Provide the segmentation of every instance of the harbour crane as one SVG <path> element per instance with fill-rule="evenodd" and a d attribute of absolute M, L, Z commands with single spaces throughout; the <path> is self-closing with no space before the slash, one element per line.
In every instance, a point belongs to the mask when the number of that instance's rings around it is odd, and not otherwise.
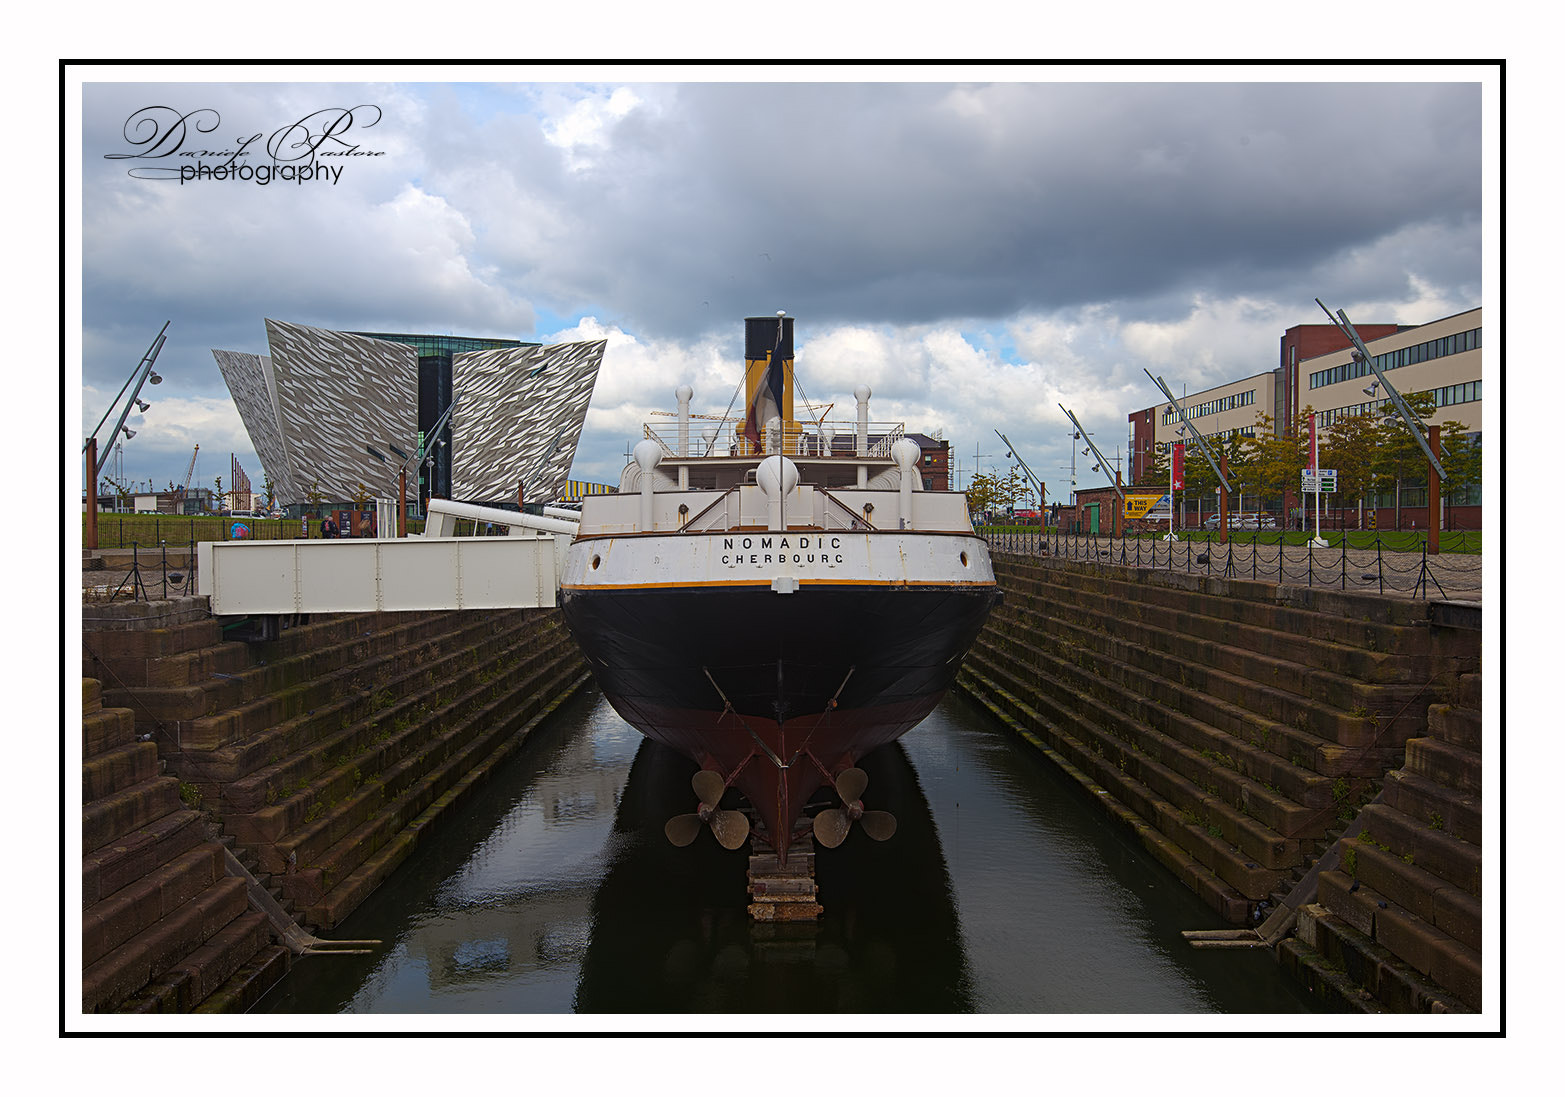
<path fill-rule="evenodd" d="M 191 459 L 179 490 L 180 497 L 183 498 L 188 492 L 189 485 L 193 476 L 200 445 L 196 444 Z"/>
<path fill-rule="evenodd" d="M 185 508 L 184 504 L 188 494 L 189 485 L 192 479 L 199 451 L 199 443 L 194 448 L 193 453 L 182 482 L 176 491 L 179 509 L 182 513 Z"/>

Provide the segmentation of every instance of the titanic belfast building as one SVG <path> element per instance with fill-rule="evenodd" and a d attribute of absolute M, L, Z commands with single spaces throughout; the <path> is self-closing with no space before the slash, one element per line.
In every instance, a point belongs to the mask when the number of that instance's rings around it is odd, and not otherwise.
<path fill-rule="evenodd" d="M 304 503 L 313 492 L 328 500 L 348 500 L 362 493 L 396 499 L 400 472 L 405 466 L 410 500 L 416 483 L 421 501 L 431 495 L 478 503 L 515 503 L 520 483 L 529 502 L 557 499 L 564 490 L 606 343 L 602 340 L 544 346 L 500 339 L 335 331 L 266 319 L 268 355 L 213 349 L 213 354 L 280 503 Z"/>

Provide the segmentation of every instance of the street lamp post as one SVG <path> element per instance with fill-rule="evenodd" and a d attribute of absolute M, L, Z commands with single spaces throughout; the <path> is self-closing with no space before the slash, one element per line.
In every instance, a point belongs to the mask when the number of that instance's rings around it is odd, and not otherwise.
<path fill-rule="evenodd" d="M 166 339 L 166 331 L 170 321 L 166 322 L 93 431 L 85 440 L 83 449 L 86 486 L 90 501 L 88 522 L 84 534 L 86 541 L 85 548 L 97 549 L 97 523 L 96 518 L 98 478 L 110 452 L 108 447 L 100 458 L 97 434 L 118 405 L 120 400 L 129 389 L 130 394 L 110 436 L 111 444 L 118 439 L 123 430 L 127 439 L 135 434 L 124 425 L 133 405 L 144 413 L 151 406 L 138 399 L 144 383 L 160 384 L 162 379 L 153 369 L 153 365 Z"/>
<path fill-rule="evenodd" d="M 1332 322 L 1350 341 L 1355 349 L 1354 358 L 1362 360 L 1367 368 L 1373 372 L 1377 381 L 1385 387 L 1389 399 L 1402 421 L 1424 453 L 1429 463 L 1428 533 L 1428 551 L 1432 554 L 1439 553 L 1439 486 L 1448 477 L 1436 454 L 1440 447 L 1438 427 L 1424 425 L 1417 413 L 1408 406 L 1375 361 L 1343 310 L 1339 309 L 1335 316 L 1317 297 L 1317 302 Z"/>

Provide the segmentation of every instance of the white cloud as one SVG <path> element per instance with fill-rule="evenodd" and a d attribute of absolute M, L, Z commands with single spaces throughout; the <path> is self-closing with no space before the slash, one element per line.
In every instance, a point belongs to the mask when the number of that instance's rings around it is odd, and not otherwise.
<path fill-rule="evenodd" d="M 1316 294 L 1363 322 L 1420 323 L 1477 304 L 1481 293 L 1478 92 L 1458 84 L 1190 83 L 1159 85 L 992 82 L 533 84 L 107 84 L 84 96 L 83 241 L 85 415 L 97 414 L 164 318 L 175 320 L 159 368 L 180 398 L 228 400 L 208 348 L 265 351 L 262 316 L 356 330 L 414 330 L 559 341 L 602 335 L 610 340 L 579 452 L 579 469 L 617 467 L 650 408 L 672 409 L 674 387 L 691 383 L 700 413 L 722 414 L 741 376 L 743 318 L 786 304 L 798 319 L 799 376 L 810 399 L 851 420 L 855 385 L 873 387 L 872 416 L 928 432 L 942 427 L 962 454 L 995 449 L 997 425 L 1040 467 L 1066 459 L 1064 403 L 1102 438 L 1123 437 L 1126 414 L 1156 401 L 1143 367 L 1194 389 L 1272 368 L 1282 330 L 1319 320 Z M 151 101 L 220 109 L 223 138 L 269 129 L 331 102 L 379 103 L 385 115 L 361 140 L 385 155 L 347 165 L 337 187 L 165 186 L 133 180 L 101 154 L 120 142 L 127 113 Z M 194 410 L 166 447 L 175 470 L 185 441 L 223 448 L 237 425 L 199 420 Z M 1347 151 L 1334 117 L 1348 104 L 1358 124 Z M 1340 168 L 1367 157 L 1374 177 Z"/>
<path fill-rule="evenodd" d="M 641 98 L 628 87 L 619 87 L 607 93 L 599 92 L 586 95 L 572 103 L 564 113 L 544 120 L 542 129 L 547 141 L 566 152 L 568 166 L 574 170 L 583 170 L 594 162 L 595 154 L 609 147 L 609 135 L 613 126 L 642 104 Z"/>

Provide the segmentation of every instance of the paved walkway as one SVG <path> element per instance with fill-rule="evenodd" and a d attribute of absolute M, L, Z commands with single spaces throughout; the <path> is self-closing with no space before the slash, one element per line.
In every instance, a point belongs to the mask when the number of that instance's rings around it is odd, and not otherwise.
<path fill-rule="evenodd" d="M 1226 545 L 1201 540 L 1173 542 L 1058 537 L 1041 542 L 1053 554 L 1072 559 L 1162 569 L 1404 597 L 1482 602 L 1482 556 L 1473 554 L 1425 554 L 1364 549 L 1312 549 L 1307 546 L 1256 545 L 1236 540 Z M 166 571 L 162 554 L 154 551 L 139 555 L 139 572 L 145 598 L 158 599 L 194 593 L 193 569 L 185 563 L 184 552 L 169 555 Z M 81 573 L 84 600 L 131 599 L 129 554 L 120 550 L 105 550 L 94 555 L 98 568 L 85 563 Z M 1011 539 L 997 536 L 991 543 L 996 552 L 1039 553 L 1039 538 Z"/>
<path fill-rule="evenodd" d="M 1236 540 L 1226 544 L 1201 540 L 1176 542 L 1057 537 L 1011 540 L 1001 536 L 991 542 L 996 552 L 1049 553 L 1063 558 L 1136 567 L 1146 567 L 1280 583 L 1422 599 L 1482 602 L 1482 555 L 1410 552 L 1332 547 L 1323 549 L 1302 545 L 1257 544 Z"/>

